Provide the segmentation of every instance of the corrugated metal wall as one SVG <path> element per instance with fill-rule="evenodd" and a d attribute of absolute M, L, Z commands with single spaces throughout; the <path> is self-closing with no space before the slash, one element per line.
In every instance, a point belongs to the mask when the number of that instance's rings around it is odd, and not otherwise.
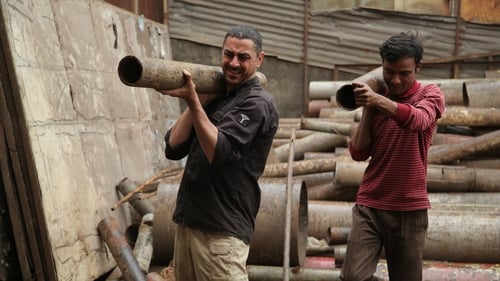
<path fill-rule="evenodd" d="M 332 69 L 337 64 L 379 64 L 379 58 L 376 51 L 382 40 L 400 31 L 417 30 L 424 41 L 425 51 L 424 60 L 429 60 L 454 56 L 455 43 L 459 45 L 458 55 L 487 52 L 500 49 L 500 25 L 485 25 L 462 22 L 459 26 L 459 41 L 456 42 L 456 19 L 452 17 L 418 15 L 364 8 L 348 9 L 309 15 L 306 26 L 304 22 L 305 0 L 271 1 L 257 0 L 245 1 L 213 0 L 215 1 L 178 0 L 169 2 L 169 25 L 171 38 L 188 40 L 217 47 L 221 45 L 221 39 L 229 26 L 240 23 L 246 23 L 256 26 L 263 34 L 266 54 L 297 63 L 304 59 L 304 38 L 308 38 L 307 60 L 309 65 Z"/>
<path fill-rule="evenodd" d="M 269 1 L 265 0 L 241 1 L 218 0 L 204 1 L 190 0 L 178 1 L 169 1 L 169 27 L 171 38 L 188 40 L 219 47 L 222 46 L 222 38 L 230 26 L 237 24 L 249 24 L 258 28 L 264 39 L 264 47 L 266 54 L 280 57 L 281 59 L 300 62 L 303 52 L 304 16 L 304 0 Z"/>

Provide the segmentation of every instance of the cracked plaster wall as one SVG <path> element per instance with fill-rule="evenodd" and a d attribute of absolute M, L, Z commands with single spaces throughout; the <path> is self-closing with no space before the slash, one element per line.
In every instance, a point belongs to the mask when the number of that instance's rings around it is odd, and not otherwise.
<path fill-rule="evenodd" d="M 4 15 L 15 73 L 20 89 L 43 200 L 43 206 L 59 280 L 93 280 L 112 268 L 115 263 L 97 232 L 97 224 L 106 216 L 114 216 L 124 230 L 131 221 L 130 208 L 125 205 L 114 211 L 110 208 L 120 199 L 114 188 L 125 176 L 139 184 L 168 166 L 179 165 L 165 160 L 163 152 L 163 135 L 167 127 L 171 125 L 179 114 L 180 107 L 178 100 L 158 95 L 154 90 L 128 87 L 122 84 L 118 77 L 116 68 L 120 59 L 129 54 L 144 57 L 171 59 L 170 44 L 167 27 L 144 19 L 101 1 L 91 0 L 47 0 L 7 1 L 1 0 L 1 11 Z"/>

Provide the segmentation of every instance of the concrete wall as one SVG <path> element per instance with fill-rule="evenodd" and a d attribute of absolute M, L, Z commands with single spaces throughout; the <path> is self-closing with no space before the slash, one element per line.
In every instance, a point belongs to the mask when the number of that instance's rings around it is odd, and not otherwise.
<path fill-rule="evenodd" d="M 101 1 L 47 0 L 31 1 L 1 1 L 1 12 L 4 16 L 8 37 L 1 40 L 8 40 L 12 52 L 11 58 L 15 67 L 14 74 L 21 91 L 17 94 L 21 96 L 28 127 L 33 156 L 39 181 L 43 207 L 57 271 L 58 280 L 93 280 L 112 268 L 116 263 L 98 234 L 97 225 L 105 216 L 114 216 L 124 231 L 131 221 L 130 207 L 126 204 L 114 212 L 110 209 L 119 199 L 114 186 L 126 177 L 138 183 L 145 181 L 166 167 L 179 165 L 165 160 L 163 154 L 163 135 L 166 129 L 177 117 L 180 109 L 178 100 L 161 96 L 151 89 L 133 88 L 124 85 L 120 82 L 116 70 L 119 60 L 128 53 L 138 56 L 171 59 L 169 36 L 166 26 L 144 20 Z"/>

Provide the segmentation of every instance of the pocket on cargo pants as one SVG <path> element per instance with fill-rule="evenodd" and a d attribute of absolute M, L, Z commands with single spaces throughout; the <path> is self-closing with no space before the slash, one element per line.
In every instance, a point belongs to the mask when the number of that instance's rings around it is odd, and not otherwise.
<path fill-rule="evenodd" d="M 249 250 L 249 246 L 247 245 L 241 240 L 235 237 L 214 235 L 210 240 L 209 249 L 210 256 L 211 280 L 224 281 L 231 281 L 235 280 L 240 281 L 247 281 L 248 277 L 246 269 L 246 261 L 248 257 Z"/>

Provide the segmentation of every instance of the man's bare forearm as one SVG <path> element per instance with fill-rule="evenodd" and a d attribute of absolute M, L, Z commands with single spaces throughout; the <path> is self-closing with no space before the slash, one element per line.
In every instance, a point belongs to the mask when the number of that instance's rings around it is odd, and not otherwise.
<path fill-rule="evenodd" d="M 212 162 L 214 157 L 218 134 L 218 128 L 210 121 L 203 108 L 199 100 L 195 99 L 188 102 L 189 112 L 201 147 L 210 163 Z"/>
<path fill-rule="evenodd" d="M 371 120 L 373 113 L 373 109 L 365 106 L 363 109 L 363 113 L 359 124 L 353 134 L 351 140 L 351 144 L 354 149 L 360 149 L 365 147 L 371 143 L 372 139 L 371 132 L 370 127 L 371 129 Z"/>

